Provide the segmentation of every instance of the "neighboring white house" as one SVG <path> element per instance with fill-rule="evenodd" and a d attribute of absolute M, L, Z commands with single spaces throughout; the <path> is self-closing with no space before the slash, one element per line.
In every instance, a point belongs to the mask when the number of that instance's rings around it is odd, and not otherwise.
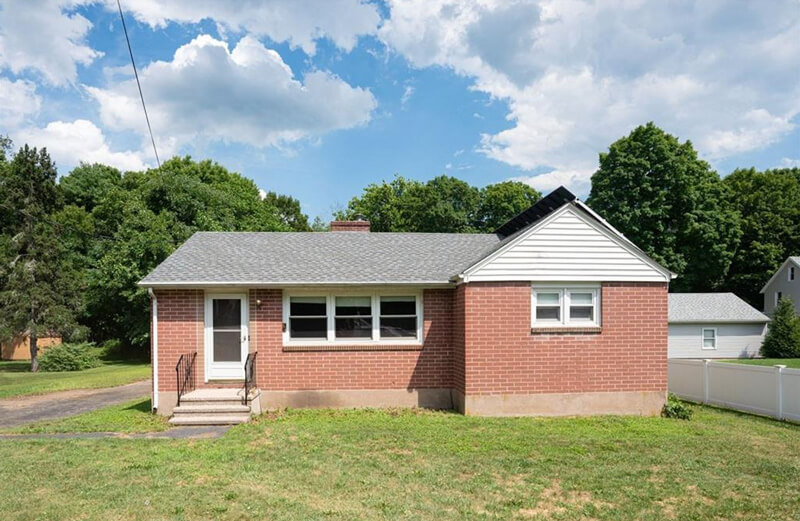
<path fill-rule="evenodd" d="M 768 281 L 761 291 L 764 296 L 764 312 L 771 316 L 779 300 L 784 297 L 789 297 L 793 302 L 797 314 L 800 315 L 800 256 L 793 256 L 788 258 Z"/>
<path fill-rule="evenodd" d="M 732 293 L 670 293 L 668 303 L 668 358 L 745 358 L 759 356 L 759 350 L 763 340 L 769 318 Z"/>

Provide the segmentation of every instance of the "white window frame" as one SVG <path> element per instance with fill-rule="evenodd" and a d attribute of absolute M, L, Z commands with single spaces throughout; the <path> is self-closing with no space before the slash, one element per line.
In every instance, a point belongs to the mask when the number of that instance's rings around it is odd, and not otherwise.
<path fill-rule="evenodd" d="M 718 343 L 717 328 L 701 327 L 701 333 L 700 337 L 701 341 L 701 348 L 704 350 L 716 350 Z M 713 346 L 709 347 L 705 346 L 705 331 L 713 331 Z"/>
<path fill-rule="evenodd" d="M 795 280 L 795 267 L 793 266 L 789 266 L 788 273 L 788 281 L 790 281 L 790 282 Z"/>
<path fill-rule="evenodd" d="M 532 286 L 531 293 L 531 328 L 567 328 L 571 329 L 578 328 L 596 328 L 601 326 L 601 288 L 600 284 L 583 283 L 579 284 L 551 283 L 539 283 Z M 538 293 L 559 293 L 560 320 L 536 320 L 537 297 Z M 592 293 L 593 320 L 570 320 L 570 297 L 572 293 Z"/>
<path fill-rule="evenodd" d="M 283 291 L 283 346 L 290 346 L 371 345 L 423 345 L 424 320 L 423 293 L 421 289 L 402 289 L 374 290 L 361 288 L 357 289 L 296 289 Z M 326 301 L 327 331 L 327 339 L 293 339 L 290 335 L 289 319 L 290 303 L 291 297 L 310 296 L 325 297 Z M 380 298 L 390 296 L 415 296 L 417 325 L 416 338 L 380 338 Z M 335 338 L 335 297 L 371 297 L 372 334 L 370 338 Z"/>
<path fill-rule="evenodd" d="M 777 307 L 782 297 L 782 292 L 778 291 L 776 291 L 775 294 L 775 307 Z"/>

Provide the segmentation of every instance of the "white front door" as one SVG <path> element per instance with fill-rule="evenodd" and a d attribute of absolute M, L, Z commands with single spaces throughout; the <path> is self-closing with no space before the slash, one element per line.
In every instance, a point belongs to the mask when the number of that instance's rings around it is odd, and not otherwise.
<path fill-rule="evenodd" d="M 205 306 L 205 344 L 206 380 L 225 379 L 244 379 L 244 364 L 249 348 L 247 294 L 217 294 L 211 293 L 206 295 Z"/>

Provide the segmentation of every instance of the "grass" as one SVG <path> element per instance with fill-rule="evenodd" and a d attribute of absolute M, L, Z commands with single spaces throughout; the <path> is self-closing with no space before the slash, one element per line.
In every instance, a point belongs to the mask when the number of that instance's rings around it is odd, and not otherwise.
<path fill-rule="evenodd" d="M 293 410 L 234 428 L 218 440 L 0 440 L 0 511 L 4 520 L 103 520 L 198 519 L 343 520 L 358 519 L 429 520 L 473 519 L 594 520 L 716 519 L 795 520 L 800 509 L 800 426 L 698 406 L 691 422 L 657 418 L 607 417 L 577 419 L 477 418 L 443 412 L 411 411 Z"/>
<path fill-rule="evenodd" d="M 151 403 L 149 398 L 141 398 L 132 401 L 103 408 L 79 415 L 63 419 L 37 422 L 6 430 L 4 432 L 26 433 L 59 433 L 102 432 L 130 433 L 162 431 L 169 427 L 165 417 L 151 414 Z"/>
<path fill-rule="evenodd" d="M 28 395 L 75 389 L 89 389 L 116 386 L 150 378 L 150 365 L 145 363 L 128 361 L 120 362 L 104 362 L 103 366 L 82 371 L 49 373 L 43 372 L 31 373 L 29 369 L 30 363 L 26 361 L 2 361 L 0 365 L 0 398 Z"/>
<path fill-rule="evenodd" d="M 751 359 L 732 359 L 720 360 L 726 362 L 751 365 L 772 366 L 780 364 L 790 368 L 800 369 L 800 358 L 789 358 L 785 359 L 769 358 L 755 358 Z"/>

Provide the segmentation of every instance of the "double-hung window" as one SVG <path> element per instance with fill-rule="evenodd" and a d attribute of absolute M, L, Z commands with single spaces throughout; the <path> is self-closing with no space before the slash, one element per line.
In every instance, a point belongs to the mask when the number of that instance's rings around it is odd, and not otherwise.
<path fill-rule="evenodd" d="M 326 339 L 328 327 L 327 322 L 327 298 L 324 296 L 296 296 L 289 298 L 289 311 L 288 324 L 289 334 L 291 338 L 321 340 Z"/>
<path fill-rule="evenodd" d="M 380 306 L 380 319 L 379 333 L 381 338 L 416 338 L 418 329 L 417 300 L 416 296 L 380 296 L 379 304 Z"/>
<path fill-rule="evenodd" d="M 716 349 L 716 329 L 712 328 L 702 328 L 702 349 Z"/>
<path fill-rule="evenodd" d="M 372 338 L 372 304 L 370 296 L 335 296 L 335 336 L 337 339 L 346 338 Z"/>
<path fill-rule="evenodd" d="M 395 344 L 422 343 L 422 294 L 414 291 L 393 293 L 387 292 L 356 293 L 344 292 L 306 293 L 302 291 L 296 294 L 284 294 L 284 344 L 359 344 L 363 343 Z"/>
<path fill-rule="evenodd" d="M 599 286 L 561 286 L 549 285 L 535 285 L 532 289 L 532 311 L 531 324 L 532 328 L 572 327 L 598 327 L 600 323 L 600 306 L 599 302 L 600 290 Z"/>

